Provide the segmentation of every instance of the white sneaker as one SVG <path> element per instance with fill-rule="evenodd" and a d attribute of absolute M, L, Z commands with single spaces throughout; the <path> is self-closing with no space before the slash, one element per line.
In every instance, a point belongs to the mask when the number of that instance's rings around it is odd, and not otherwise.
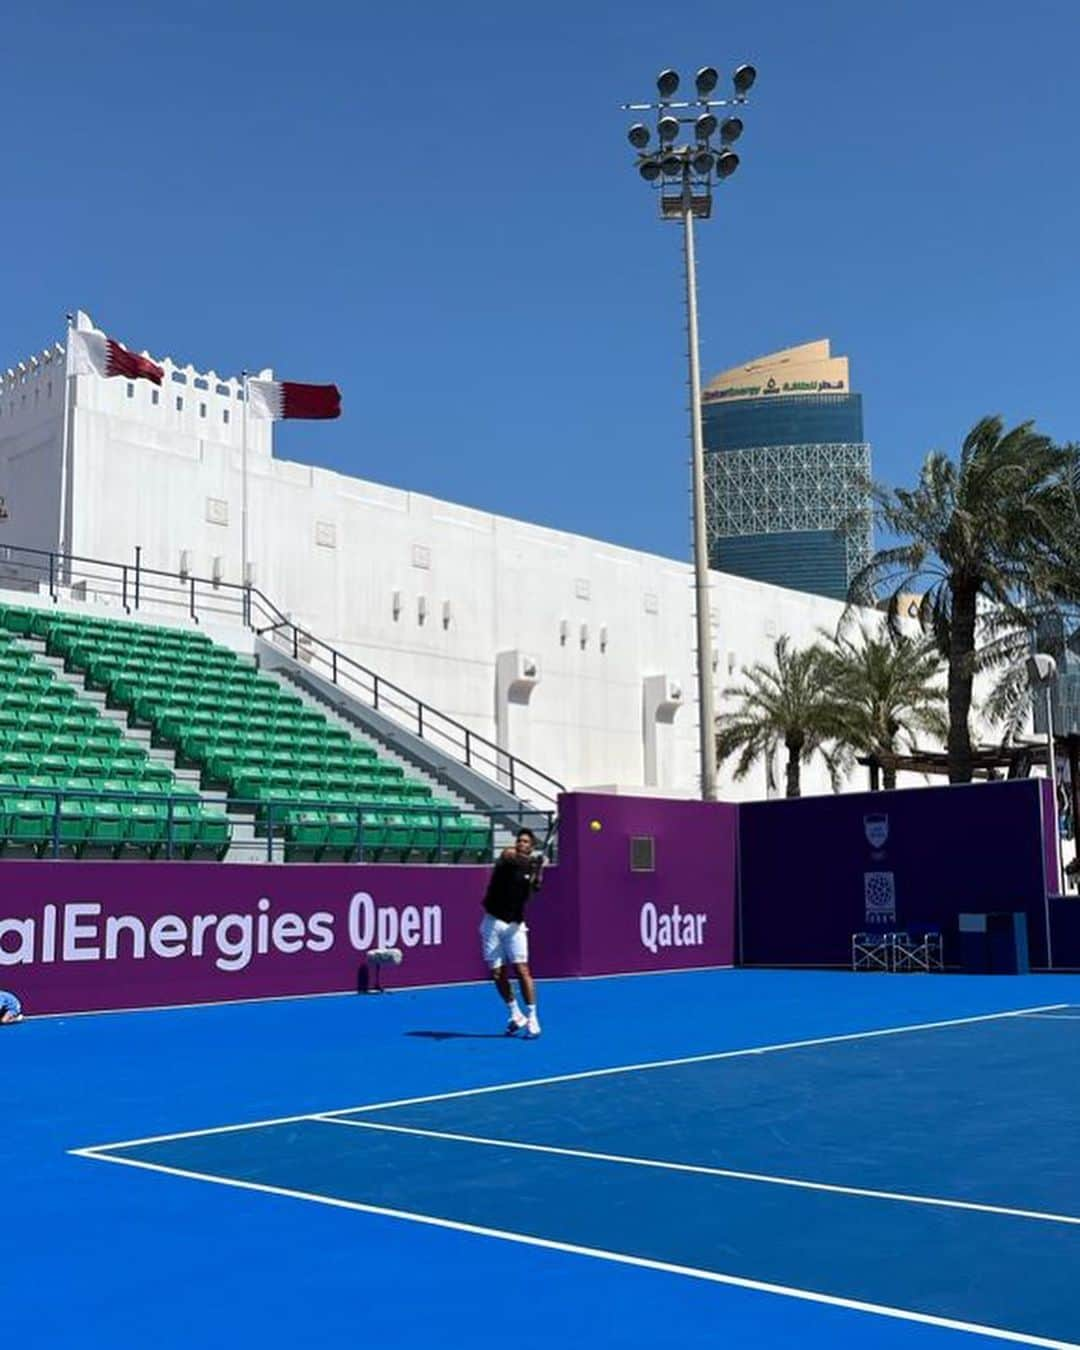
<path fill-rule="evenodd" d="M 534 1013 L 525 1020 L 526 1038 L 538 1038 L 541 1034 L 541 1028 L 537 1016 Z"/>
<path fill-rule="evenodd" d="M 527 1027 L 527 1019 L 519 1010 L 515 1009 L 511 1014 L 506 1029 L 506 1036 L 512 1036 Z"/>

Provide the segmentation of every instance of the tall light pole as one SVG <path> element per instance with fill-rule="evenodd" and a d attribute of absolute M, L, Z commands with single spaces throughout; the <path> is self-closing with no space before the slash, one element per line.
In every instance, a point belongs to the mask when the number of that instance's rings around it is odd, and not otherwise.
<path fill-rule="evenodd" d="M 733 97 L 712 99 L 719 77 L 715 67 L 703 67 L 695 76 L 696 99 L 674 101 L 681 80 L 676 70 L 663 70 L 657 80 L 658 102 L 621 105 L 628 111 L 648 111 L 656 114 L 656 149 L 650 148 L 652 131 L 640 121 L 629 128 L 628 137 L 637 154 L 637 165 L 641 178 L 658 190 L 661 219 L 682 221 L 685 265 L 692 462 L 693 549 L 694 558 L 701 793 L 704 800 L 716 800 L 715 702 L 709 596 L 707 529 L 706 525 L 694 221 L 711 216 L 713 182 L 729 178 L 740 162 L 731 147 L 743 132 L 743 122 L 733 114 L 719 121 L 712 109 L 744 105 L 757 74 L 754 66 L 740 65 L 733 74 Z M 681 140 L 685 129 L 692 129 L 692 138 Z M 719 132 L 719 148 L 711 140 Z"/>
<path fill-rule="evenodd" d="M 1053 685 L 1057 676 L 1057 663 L 1051 655 L 1043 653 L 1035 653 L 1027 658 L 1026 666 L 1029 682 L 1033 690 L 1044 689 L 1046 702 L 1047 772 L 1051 785 L 1053 804 L 1053 825 L 1055 833 L 1057 863 L 1059 870 L 1058 886 L 1063 892 L 1065 888 L 1062 841 L 1058 815 L 1057 782 L 1053 714 Z M 1052 968 L 1052 940 L 1048 897 L 1045 903 L 1045 918 L 1048 968 Z"/>

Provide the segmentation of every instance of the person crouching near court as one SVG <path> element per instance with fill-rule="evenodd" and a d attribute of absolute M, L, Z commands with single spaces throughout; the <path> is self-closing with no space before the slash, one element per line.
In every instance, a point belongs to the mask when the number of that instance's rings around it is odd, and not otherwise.
<path fill-rule="evenodd" d="M 0 1025 L 6 1025 L 23 1020 L 22 1006 L 19 1000 L 13 993 L 0 989 Z"/>
<path fill-rule="evenodd" d="M 528 1038 L 539 1037 L 541 1030 L 537 1015 L 535 986 L 528 963 L 528 929 L 525 920 L 525 906 L 542 882 L 543 856 L 534 854 L 535 836 L 531 830 L 523 827 L 518 831 L 514 846 L 504 850 L 496 862 L 484 898 L 485 915 L 480 928 L 484 960 L 490 969 L 497 989 L 507 1006 L 509 1018 L 505 1034 L 512 1035 L 523 1029 Z M 508 967 L 512 967 L 517 978 L 525 1008 L 524 1015 L 513 993 Z"/>

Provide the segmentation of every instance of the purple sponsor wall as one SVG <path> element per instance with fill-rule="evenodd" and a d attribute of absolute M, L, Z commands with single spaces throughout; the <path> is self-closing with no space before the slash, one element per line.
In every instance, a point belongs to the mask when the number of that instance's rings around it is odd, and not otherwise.
<path fill-rule="evenodd" d="M 13 988 L 32 1013 L 164 1005 L 352 990 L 369 948 L 393 946 L 403 950 L 403 964 L 383 972 L 390 987 L 484 979 L 477 931 L 489 868 L 465 866 L 218 865 L 209 863 L 2 861 L 0 867 L 0 987 Z M 560 864 L 552 868 L 530 910 L 532 964 L 539 978 L 731 963 L 736 811 L 732 807 L 617 797 L 569 795 L 563 799 Z M 655 839 L 656 871 L 631 874 L 628 851 L 633 834 Z"/>
<path fill-rule="evenodd" d="M 1041 779 L 860 794 L 749 804 L 740 809 L 740 957 L 745 964 L 851 966 L 851 934 L 862 931 L 941 929 L 947 965 L 958 961 L 957 915 L 963 912 L 1025 911 L 1032 966 L 1046 965 L 1046 877 L 1054 846 Z"/>
<path fill-rule="evenodd" d="M 0 864 L 0 985 L 14 990 L 35 1013 L 187 1003 L 355 989 L 366 949 L 394 945 L 404 952 L 403 966 L 387 971 L 387 984 L 423 984 L 483 978 L 476 931 L 487 868 L 183 863 L 7 861 Z"/>
<path fill-rule="evenodd" d="M 1080 970 L 1080 898 L 1073 892 L 1066 896 L 1052 896 L 1049 903 L 1050 910 L 1054 969 Z"/>
<path fill-rule="evenodd" d="M 560 870 L 573 877 L 580 958 L 575 974 L 591 975 L 733 964 L 734 956 L 734 911 L 737 808 L 729 804 L 578 793 L 565 795 L 560 802 Z M 631 870 L 631 840 L 652 839 L 654 871 Z M 538 910 L 532 926 L 540 956 L 546 938 Z"/>

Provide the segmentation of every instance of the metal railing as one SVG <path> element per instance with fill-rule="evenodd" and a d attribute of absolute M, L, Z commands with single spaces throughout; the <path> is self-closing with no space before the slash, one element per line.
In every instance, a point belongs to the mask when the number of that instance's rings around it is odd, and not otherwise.
<path fill-rule="evenodd" d="M 227 803 L 208 802 L 192 793 L 142 792 L 21 784 L 0 786 L 0 856 L 10 857 L 22 850 L 40 858 L 123 856 L 169 860 L 214 857 L 250 861 L 315 861 L 424 863 L 491 862 L 496 852 L 497 830 L 507 828 L 507 812 L 434 806 L 399 806 L 320 799 L 230 798 Z M 251 839 L 237 838 L 237 812 L 254 817 L 255 827 Z M 154 816 L 131 817 L 123 808 L 135 805 L 158 807 Z M 551 835 L 555 813 L 541 813 Z M 535 829 L 538 812 L 521 811 Z M 116 813 L 100 812 L 100 804 L 113 805 Z"/>
<path fill-rule="evenodd" d="M 559 781 L 297 625 L 256 587 L 145 566 L 138 546 L 132 563 L 118 563 L 8 544 L 0 547 L 0 587 L 48 594 L 55 603 L 62 599 L 92 601 L 130 614 L 147 610 L 185 616 L 196 622 L 216 620 L 242 624 L 333 685 L 390 718 L 433 747 L 519 799 L 554 806 L 564 787 Z"/>

